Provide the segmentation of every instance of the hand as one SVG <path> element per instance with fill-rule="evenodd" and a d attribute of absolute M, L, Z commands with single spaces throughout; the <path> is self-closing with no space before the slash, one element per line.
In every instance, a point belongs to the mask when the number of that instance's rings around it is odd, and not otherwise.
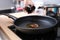
<path fill-rule="evenodd" d="M 23 9 L 26 10 L 26 12 L 31 13 L 35 10 L 35 6 L 34 5 L 30 5 L 30 4 Z"/>
<path fill-rule="evenodd" d="M 34 5 L 32 1 L 33 0 L 24 0 L 24 6 L 28 6 L 29 5 L 33 6 Z"/>

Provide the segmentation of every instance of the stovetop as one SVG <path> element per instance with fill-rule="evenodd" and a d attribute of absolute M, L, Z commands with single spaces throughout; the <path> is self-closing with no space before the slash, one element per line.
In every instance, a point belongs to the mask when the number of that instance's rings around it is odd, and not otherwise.
<path fill-rule="evenodd" d="M 60 40 L 60 37 L 58 37 L 59 35 L 56 37 L 56 33 L 54 33 L 53 31 L 45 33 L 46 34 L 41 34 L 35 35 L 29 34 L 25 34 L 16 29 L 14 25 L 13 25 L 8 28 L 11 30 L 19 37 L 23 40 Z M 59 33 L 60 32 L 57 33 L 58 35 Z M 54 34 L 55 34 L 55 35 L 54 36 Z"/>

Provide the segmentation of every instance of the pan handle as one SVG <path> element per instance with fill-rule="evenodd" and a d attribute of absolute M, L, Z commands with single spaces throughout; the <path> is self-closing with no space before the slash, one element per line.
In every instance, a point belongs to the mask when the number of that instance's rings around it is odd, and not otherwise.
<path fill-rule="evenodd" d="M 7 16 L 15 21 L 17 18 L 17 17 L 7 14 L 5 15 Z"/>

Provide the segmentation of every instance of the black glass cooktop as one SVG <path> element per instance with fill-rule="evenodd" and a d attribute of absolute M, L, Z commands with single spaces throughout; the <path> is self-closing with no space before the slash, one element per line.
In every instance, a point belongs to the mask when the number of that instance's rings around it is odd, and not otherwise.
<path fill-rule="evenodd" d="M 60 37 L 56 37 L 56 32 L 55 31 L 51 31 L 43 34 L 33 35 L 29 34 L 25 34 L 16 29 L 15 26 L 13 26 L 13 25 L 8 28 L 11 30 L 19 37 L 23 40 L 60 40 Z"/>

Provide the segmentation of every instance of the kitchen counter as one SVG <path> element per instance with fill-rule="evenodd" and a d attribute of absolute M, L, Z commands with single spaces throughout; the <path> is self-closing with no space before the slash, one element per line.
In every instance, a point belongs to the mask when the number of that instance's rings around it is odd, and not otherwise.
<path fill-rule="evenodd" d="M 0 40 L 10 40 L 8 38 L 0 28 Z"/>
<path fill-rule="evenodd" d="M 6 36 L 7 36 L 9 40 L 21 40 L 21 38 L 20 38 L 7 27 L 13 25 L 13 20 L 12 19 L 7 17 L 8 16 L 2 15 L 0 15 L 0 28 Z M 16 13 L 10 13 L 10 15 L 12 15 L 18 18 L 23 16 L 30 15 L 36 15 L 34 14 L 39 15 L 37 13 L 33 14 L 32 12 L 32 14 L 28 14 L 24 12 L 20 12 Z"/>

